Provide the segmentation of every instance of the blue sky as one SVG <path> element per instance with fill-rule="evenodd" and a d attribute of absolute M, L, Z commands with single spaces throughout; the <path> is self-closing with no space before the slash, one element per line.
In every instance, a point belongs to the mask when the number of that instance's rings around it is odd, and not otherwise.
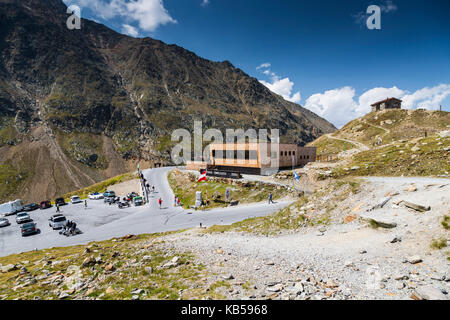
<path fill-rule="evenodd" d="M 123 33 L 138 37 L 150 36 L 170 44 L 177 44 L 205 58 L 217 61 L 227 60 L 259 80 L 270 89 L 291 101 L 301 104 L 332 122 L 339 127 L 350 120 L 367 112 L 371 103 L 389 96 L 395 96 L 403 99 L 405 108 L 423 107 L 429 109 L 435 109 L 442 105 L 446 111 L 450 111 L 450 13 L 450 0 L 413 1 L 409 0 L 347 0 L 339 1 L 317 0 L 313 1 L 259 0 L 64 0 L 68 4 L 78 4 L 82 9 L 82 17 L 95 20 Z M 366 11 L 369 5 L 378 5 L 381 9 L 381 30 L 369 30 L 366 25 L 367 16 Z"/>

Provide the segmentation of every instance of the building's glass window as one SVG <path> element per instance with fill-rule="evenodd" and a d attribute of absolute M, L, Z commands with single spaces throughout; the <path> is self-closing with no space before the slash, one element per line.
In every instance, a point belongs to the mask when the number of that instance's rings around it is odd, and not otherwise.
<path fill-rule="evenodd" d="M 258 158 L 258 154 L 257 150 L 250 150 L 249 153 L 249 159 L 252 160 L 257 160 Z"/>

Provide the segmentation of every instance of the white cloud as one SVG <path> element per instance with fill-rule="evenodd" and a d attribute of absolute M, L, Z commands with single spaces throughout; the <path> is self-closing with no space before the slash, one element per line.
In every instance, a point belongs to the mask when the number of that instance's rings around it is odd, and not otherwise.
<path fill-rule="evenodd" d="M 269 68 L 271 67 L 271 63 L 264 63 L 262 64 L 256 68 L 257 70 Z"/>
<path fill-rule="evenodd" d="M 134 27 L 130 25 L 126 24 L 123 24 L 122 27 L 122 33 L 128 35 L 132 37 L 137 37 L 139 35 L 139 31 Z"/>
<path fill-rule="evenodd" d="M 205 7 L 206 6 L 211 2 L 208 0 L 203 0 L 201 4 L 201 6 Z"/>
<path fill-rule="evenodd" d="M 355 89 L 349 87 L 345 87 L 327 91 L 321 94 L 315 94 L 308 98 L 304 107 L 333 123 L 335 126 L 340 127 L 352 119 L 356 117 L 356 110 L 358 106 L 354 99 L 355 95 Z"/>
<path fill-rule="evenodd" d="M 450 94 L 450 84 L 443 84 L 430 88 L 426 87 L 415 92 L 411 94 L 407 94 L 402 97 L 404 107 L 411 109 L 422 108 L 430 110 L 438 110 L 440 105 Z"/>
<path fill-rule="evenodd" d="M 156 30 L 159 25 L 165 25 L 169 23 L 177 23 L 177 21 L 173 19 L 165 8 L 164 8 L 162 0 L 137 0 L 126 3 L 126 9 L 125 14 L 129 16 L 134 20 L 138 21 L 140 28 L 146 31 L 152 31 Z"/>
<path fill-rule="evenodd" d="M 177 22 L 169 13 L 165 8 L 162 0 L 132 0 L 128 1 L 124 0 L 63 0 L 67 5 L 74 4 L 80 6 L 83 10 L 87 8 L 95 15 L 105 20 L 113 19 L 118 17 L 124 19 L 127 25 L 130 23 L 134 22 L 138 24 L 141 30 L 154 32 L 159 26 Z"/>
<path fill-rule="evenodd" d="M 266 75 L 271 77 L 271 82 L 263 81 L 265 80 L 260 80 L 260 82 L 273 92 L 282 96 L 286 100 L 295 103 L 300 103 L 301 95 L 299 91 L 292 93 L 294 84 L 289 78 L 280 79 L 275 73 L 270 70 L 271 64 L 269 63 L 264 63 L 259 66 L 255 69 Z"/>
<path fill-rule="evenodd" d="M 392 0 L 387 0 L 384 5 L 381 5 L 380 7 L 382 12 L 388 13 L 397 11 L 398 8 L 396 4 L 394 4 Z"/>
<path fill-rule="evenodd" d="M 443 84 L 430 88 L 427 87 L 416 91 L 413 93 L 395 87 L 389 88 L 374 88 L 365 92 L 356 101 L 355 94 L 355 89 L 348 87 L 340 88 L 313 95 L 307 99 L 305 106 L 308 109 L 323 117 L 334 124 L 339 128 L 354 119 L 362 116 L 371 111 L 371 104 L 389 97 L 395 97 L 403 100 L 402 108 L 407 109 L 412 109 L 423 108 L 431 110 L 438 110 L 440 105 L 450 94 L 450 84 Z"/>
<path fill-rule="evenodd" d="M 273 92 L 282 96 L 285 100 L 296 103 L 300 103 L 301 97 L 300 92 L 297 92 L 292 95 L 292 91 L 294 84 L 295 83 L 291 82 L 289 78 L 285 78 L 283 79 L 276 79 L 271 83 L 261 80 L 260 82 Z"/>

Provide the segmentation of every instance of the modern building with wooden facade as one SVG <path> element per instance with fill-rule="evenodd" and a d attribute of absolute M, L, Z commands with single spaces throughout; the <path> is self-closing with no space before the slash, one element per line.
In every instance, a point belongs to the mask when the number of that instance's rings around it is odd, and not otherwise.
<path fill-rule="evenodd" d="M 372 113 L 373 112 L 390 109 L 401 109 L 402 100 L 395 98 L 387 98 L 387 99 L 377 102 L 371 105 L 372 109 Z"/>
<path fill-rule="evenodd" d="M 210 157 L 204 162 L 194 162 L 188 163 L 188 169 L 193 170 L 197 170 L 201 167 L 211 169 L 229 172 L 235 172 L 243 174 L 266 175 L 274 174 L 281 169 L 290 169 L 303 166 L 310 162 L 316 161 L 316 147 L 300 147 L 294 144 L 256 143 L 224 143 L 222 144 L 211 144 L 209 152 Z"/>

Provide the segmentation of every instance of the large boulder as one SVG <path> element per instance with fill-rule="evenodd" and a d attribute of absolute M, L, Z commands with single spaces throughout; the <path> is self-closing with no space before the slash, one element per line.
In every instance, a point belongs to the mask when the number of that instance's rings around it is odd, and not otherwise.
<path fill-rule="evenodd" d="M 432 286 L 428 285 L 424 286 L 422 286 L 418 288 L 412 293 L 411 298 L 415 300 L 448 300 L 447 296 L 443 294 L 440 290 Z"/>

